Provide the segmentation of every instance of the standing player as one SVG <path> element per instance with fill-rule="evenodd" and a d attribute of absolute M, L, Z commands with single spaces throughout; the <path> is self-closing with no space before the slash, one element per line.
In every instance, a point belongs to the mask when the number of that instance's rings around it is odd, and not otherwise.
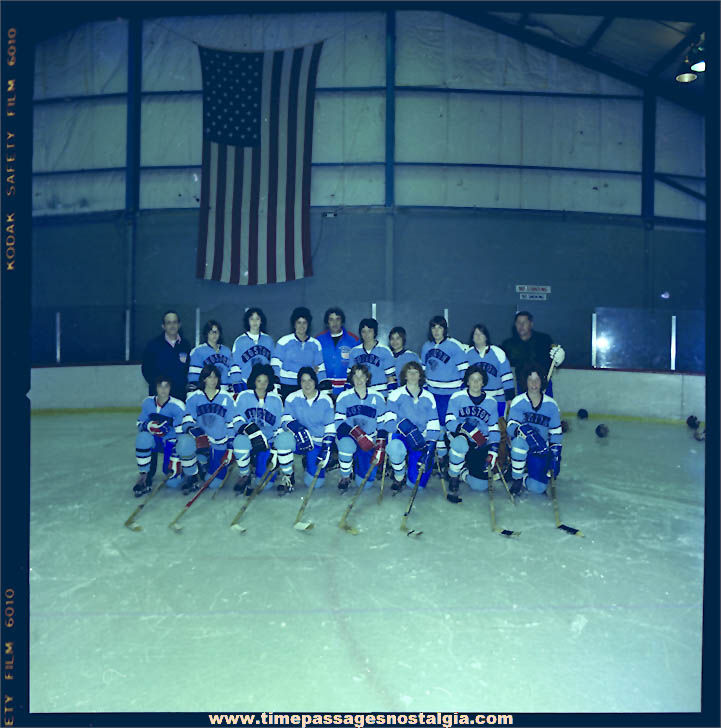
<path fill-rule="evenodd" d="M 136 460 L 139 472 L 139 477 L 133 488 L 134 496 L 140 497 L 150 492 L 153 478 L 157 468 L 157 453 L 163 453 L 162 473 L 172 472 L 173 476 L 165 483 L 170 487 L 177 487 L 181 481 L 181 472 L 191 476 L 197 473 L 195 445 L 192 437 L 182 434 L 182 424 L 185 413 L 185 403 L 170 396 L 171 382 L 169 378 L 161 375 L 156 380 L 156 396 L 146 398 L 143 402 L 137 424 L 138 434 L 136 438 Z"/>
<path fill-rule="evenodd" d="M 169 377 L 172 385 L 170 395 L 175 398 L 185 402 L 190 352 L 191 348 L 189 343 L 180 336 L 180 321 L 179 314 L 173 310 L 167 310 L 161 318 L 163 333 L 148 343 L 143 354 L 141 369 L 143 376 L 148 384 L 148 394 L 153 397 L 156 393 L 155 383 L 159 375 Z"/>
<path fill-rule="evenodd" d="M 350 359 L 351 350 L 358 344 L 358 337 L 345 329 L 345 313 L 338 307 L 331 307 L 324 313 L 324 322 L 327 329 L 316 337 L 321 345 L 326 375 L 332 387 L 332 395 L 334 399 L 345 387 Z"/>
<path fill-rule="evenodd" d="M 545 493 L 549 480 L 548 474 L 552 469 L 554 477 L 558 477 L 560 471 L 562 444 L 562 432 L 559 408 L 554 399 L 544 392 L 546 388 L 545 375 L 539 366 L 532 363 L 521 374 L 526 391 L 512 400 L 508 424 L 508 433 L 511 438 L 511 456 L 513 479 L 510 489 L 514 495 L 520 493 L 524 487 L 535 493 Z"/>
<path fill-rule="evenodd" d="M 333 403 L 328 393 L 318 391 L 318 378 L 312 367 L 302 367 L 297 377 L 301 389 L 292 393 L 285 400 L 282 421 L 284 428 L 294 436 L 294 453 L 304 455 L 305 467 L 304 483 L 309 487 L 318 467 L 320 471 L 315 487 L 321 487 L 324 483 L 326 466 L 330 457 L 331 447 L 335 439 L 335 415 Z M 290 460 L 285 463 L 281 461 L 282 472 L 290 478 L 290 486 L 294 485 L 292 454 Z"/>
<path fill-rule="evenodd" d="M 362 364 L 354 364 L 349 371 L 348 379 L 353 387 L 341 393 L 336 400 L 336 413 L 335 417 L 341 475 L 338 485 L 339 490 L 346 491 L 351 481 L 351 473 L 354 462 L 356 483 L 360 483 L 372 464 L 375 466 L 365 486 L 370 487 L 375 479 L 378 465 L 382 464 L 388 435 L 386 425 L 389 416 L 386 412 L 386 404 L 382 395 L 369 391 L 368 387 L 371 377 L 368 368 Z"/>
<path fill-rule="evenodd" d="M 222 464 L 224 466 L 210 485 L 211 489 L 219 487 L 233 458 L 233 444 L 235 409 L 232 396 L 220 390 L 220 372 L 216 366 L 208 363 L 201 371 L 198 381 L 198 388 L 188 396 L 182 430 L 195 438 L 197 452 L 201 463 L 207 462 L 207 472 L 212 473 Z M 198 479 L 196 474 L 183 485 L 183 492 L 193 492 L 199 489 Z"/>
<path fill-rule="evenodd" d="M 387 448 L 387 455 L 393 470 L 393 490 L 401 490 L 406 483 L 406 455 L 408 459 L 408 474 L 413 485 L 418 476 L 419 464 L 425 468 L 418 487 L 425 487 L 431 474 L 436 443 L 440 435 L 440 426 L 434 397 L 423 388 L 425 377 L 420 363 L 412 361 L 405 364 L 400 375 L 400 386 L 389 394 L 387 403 L 389 416 L 387 428 L 392 437 Z"/>
<path fill-rule="evenodd" d="M 244 314 L 243 320 L 245 332 L 236 338 L 232 351 L 233 364 L 230 370 L 230 378 L 234 392 L 238 393 L 247 388 L 247 382 L 251 371 L 254 366 L 261 364 L 270 365 L 275 347 L 273 340 L 267 333 L 267 322 L 264 312 L 259 307 L 250 307 Z"/>
<path fill-rule="evenodd" d="M 259 364 L 252 369 L 248 381 L 248 388 L 236 396 L 235 424 L 237 433 L 234 446 L 240 477 L 234 488 L 235 492 L 248 495 L 252 493 L 250 470 L 251 456 L 255 459 L 255 476 L 262 476 L 271 458 L 271 468 L 278 462 L 281 451 L 285 454 L 283 459 L 292 461 L 292 452 L 295 444 L 292 435 L 282 431 L 281 426 L 283 411 L 283 403 L 279 394 L 272 390 L 273 370 L 269 365 Z M 278 492 L 284 492 L 291 480 L 284 477 Z M 274 474 L 270 482 L 276 479 Z"/>
<path fill-rule="evenodd" d="M 401 370 L 408 361 L 414 361 L 420 363 L 420 357 L 413 351 L 406 349 L 406 344 L 407 338 L 406 331 L 402 326 L 397 326 L 392 328 L 389 334 L 389 347 L 393 355 L 395 363 L 395 371 L 396 383 L 389 385 L 389 390 L 395 389 L 400 381 Z"/>
<path fill-rule="evenodd" d="M 320 342 L 309 335 L 312 318 L 309 310 L 304 307 L 298 307 L 293 310 L 290 319 L 292 333 L 282 337 L 277 341 L 272 363 L 273 369 L 280 382 L 280 394 L 284 398 L 299 388 L 298 381 L 298 373 L 303 366 L 311 366 L 317 374 L 321 386 L 326 377 L 325 366 Z"/>
<path fill-rule="evenodd" d="M 361 338 L 361 344 L 353 348 L 350 354 L 351 365 L 361 364 L 367 367 L 371 376 L 369 391 L 385 394 L 390 384 L 395 384 L 395 364 L 391 350 L 377 341 L 378 321 L 372 318 L 363 318 L 359 325 L 359 331 Z"/>
<path fill-rule="evenodd" d="M 222 326 L 217 320 L 210 320 L 203 327 L 202 336 L 204 343 L 192 349 L 190 353 L 190 364 L 188 376 L 188 392 L 193 391 L 198 388 L 198 380 L 202 369 L 207 365 L 214 365 L 220 373 L 220 384 L 223 391 L 230 391 L 230 368 L 232 364 L 232 355 L 230 350 L 223 342 Z"/>
<path fill-rule="evenodd" d="M 449 433 L 455 433 L 450 443 L 449 476 L 449 491 L 457 494 L 460 479 L 464 479 L 473 490 L 487 490 L 488 470 L 493 468 L 497 459 L 500 436 L 498 425 L 498 406 L 496 400 L 486 394 L 483 390 L 488 381 L 488 375 L 480 365 L 476 364 L 467 369 L 464 379 L 464 388 L 451 396 L 446 419 L 446 427 Z"/>
<path fill-rule="evenodd" d="M 435 398 L 440 424 L 444 426 L 449 401 L 453 393 L 461 389 L 465 372 L 468 366 L 463 345 L 455 339 L 447 336 L 448 324 L 443 316 L 433 316 L 429 322 L 428 333 L 428 340 L 422 347 L 421 358 L 426 378 L 426 385 Z M 439 439 L 438 452 L 442 459 L 443 470 L 447 467 L 448 453 L 444 439 Z"/>

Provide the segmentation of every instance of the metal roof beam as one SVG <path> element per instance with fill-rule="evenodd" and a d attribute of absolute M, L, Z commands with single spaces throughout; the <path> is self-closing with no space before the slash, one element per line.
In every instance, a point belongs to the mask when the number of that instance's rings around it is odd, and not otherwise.
<path fill-rule="evenodd" d="M 650 92 L 700 114 L 705 112 L 704 98 L 690 95 L 687 89 L 647 77 L 596 56 L 585 54 L 581 49 L 567 45 L 524 29 L 484 12 L 459 8 L 449 14 L 501 34 L 567 59 L 573 62 Z"/>
<path fill-rule="evenodd" d="M 593 32 L 581 49 L 585 53 L 587 53 L 595 46 L 598 41 L 615 19 L 614 17 L 605 17 Z"/>

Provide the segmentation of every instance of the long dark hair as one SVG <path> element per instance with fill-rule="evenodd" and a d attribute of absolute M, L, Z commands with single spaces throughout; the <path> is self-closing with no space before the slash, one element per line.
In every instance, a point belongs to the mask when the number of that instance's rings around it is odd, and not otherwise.
<path fill-rule="evenodd" d="M 262 309 L 258 307 L 250 307 L 244 314 L 243 319 L 244 327 L 246 332 L 250 331 L 249 319 L 254 313 L 259 315 L 261 319 L 260 330 L 262 332 L 267 332 L 267 320 L 265 315 Z"/>
<path fill-rule="evenodd" d="M 429 322 L 428 327 L 427 337 L 429 342 L 434 343 L 435 341 L 432 334 L 432 330 L 433 326 L 438 325 L 442 326 L 444 331 L 444 339 L 447 338 L 448 333 L 448 324 L 446 320 L 443 316 L 438 315 L 431 318 Z"/>
<path fill-rule="evenodd" d="M 265 374 L 268 379 L 268 386 L 267 391 L 270 392 L 274 390 L 275 374 L 272 367 L 267 364 L 256 364 L 252 369 L 248 379 L 248 389 L 255 391 L 255 382 L 258 376 Z"/>
<path fill-rule="evenodd" d="M 219 331 L 218 346 L 224 344 L 223 336 L 223 332 L 222 325 L 216 320 L 212 319 L 207 321 L 202 330 L 202 338 L 204 343 L 208 343 L 208 335 L 213 326 L 217 327 Z"/>
<path fill-rule="evenodd" d="M 198 383 L 199 389 L 204 390 L 205 386 L 206 380 L 210 374 L 215 374 L 217 378 L 217 385 L 220 389 L 221 379 L 221 375 L 219 369 L 215 365 L 211 364 L 206 364 L 201 371 L 199 376 Z"/>
<path fill-rule="evenodd" d="M 476 329 L 480 330 L 484 335 L 486 339 L 486 345 L 489 346 L 491 345 L 491 339 L 490 334 L 488 328 L 484 324 L 480 323 L 475 323 L 471 330 L 468 343 L 470 346 L 474 346 L 473 337 Z"/>

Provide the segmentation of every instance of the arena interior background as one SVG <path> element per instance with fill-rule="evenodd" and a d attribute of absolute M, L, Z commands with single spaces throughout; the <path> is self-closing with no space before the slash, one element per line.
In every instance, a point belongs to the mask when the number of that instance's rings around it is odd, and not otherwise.
<path fill-rule="evenodd" d="M 33 182 L 32 365 L 56 365 L 60 324 L 60 364 L 138 361 L 165 308 L 179 309 L 187 336 L 195 339 L 195 317 L 220 319 L 229 344 L 240 331 L 243 307 L 259 304 L 266 311 L 274 338 L 288 332 L 291 307 L 306 304 L 314 314 L 313 333 L 321 331 L 323 311 L 331 304 L 343 306 L 352 330 L 375 302 L 382 335 L 398 323 L 408 328 L 410 348 L 420 350 L 429 316 L 448 310 L 452 335 L 465 340 L 474 321 L 486 322 L 496 344 L 509 335 L 514 311 L 528 307 L 536 316 L 537 326 L 565 345 L 567 367 L 591 366 L 591 314 L 615 334 L 615 346 L 597 366 L 668 370 L 672 315 L 676 315 L 676 370 L 704 372 L 705 246 L 705 122 L 698 103 L 680 104 L 479 24 L 443 12 L 404 10 L 381 12 L 307 12 L 104 20 L 80 24 L 38 43 L 35 60 Z M 290 283 L 243 287 L 195 279 L 201 152 L 201 79 L 197 43 L 230 50 L 266 50 L 307 44 L 325 39 L 318 73 L 314 128 L 311 223 L 314 277 Z M 633 38 L 634 22 L 617 18 L 597 37 L 595 51 L 603 55 L 605 44 L 637 45 L 649 66 L 655 49 Z M 578 44 L 598 27 L 602 17 L 546 15 L 556 34 Z M 520 301 L 516 284 L 550 285 L 547 301 Z M 667 22 L 665 32 L 678 43 L 693 23 Z M 518 24 L 519 12 L 503 17 Z"/>

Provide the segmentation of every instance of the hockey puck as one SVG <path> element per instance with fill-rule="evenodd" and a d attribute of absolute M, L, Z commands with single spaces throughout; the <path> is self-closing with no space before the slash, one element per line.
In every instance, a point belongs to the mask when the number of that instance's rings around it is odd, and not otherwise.
<path fill-rule="evenodd" d="M 700 423 L 697 417 L 692 415 L 687 418 L 686 422 L 689 428 L 693 429 L 695 430 L 699 428 Z"/>
<path fill-rule="evenodd" d="M 563 433 L 564 433 L 568 432 L 570 428 L 569 424 L 566 420 L 562 420 L 561 423 L 561 428 Z"/>
<path fill-rule="evenodd" d="M 595 434 L 600 438 L 605 438 L 609 432 L 609 428 L 604 424 L 599 424 L 595 430 Z"/>
<path fill-rule="evenodd" d="M 588 417 L 588 412 L 587 410 L 582 408 L 583 409 L 579 409 L 577 413 L 577 417 L 580 419 L 587 419 Z"/>

